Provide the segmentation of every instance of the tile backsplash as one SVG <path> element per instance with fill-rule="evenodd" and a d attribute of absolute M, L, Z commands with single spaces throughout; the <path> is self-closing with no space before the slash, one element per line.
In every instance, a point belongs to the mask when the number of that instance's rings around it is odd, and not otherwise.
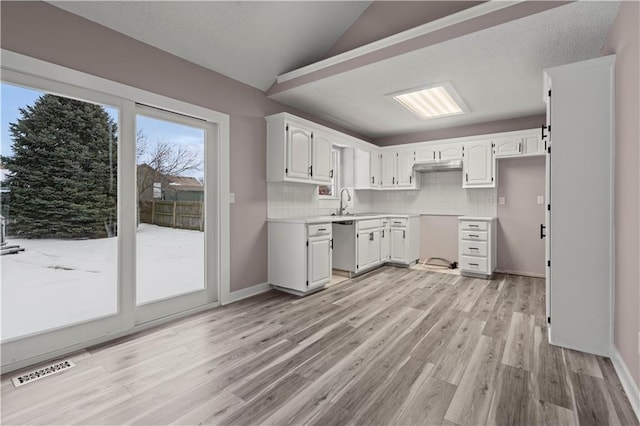
<path fill-rule="evenodd" d="M 497 216 L 497 192 L 496 188 L 480 189 L 462 189 L 462 175 L 460 170 L 432 173 L 424 173 L 417 175 L 421 181 L 421 190 L 398 190 L 378 191 L 349 189 L 353 199 L 348 203 L 347 211 L 354 213 L 371 212 L 396 213 L 412 213 L 434 215 Z M 339 203 L 338 199 L 319 199 L 316 185 L 283 182 L 281 183 L 268 183 L 268 216 L 275 218 L 326 215 L 338 211 Z"/>

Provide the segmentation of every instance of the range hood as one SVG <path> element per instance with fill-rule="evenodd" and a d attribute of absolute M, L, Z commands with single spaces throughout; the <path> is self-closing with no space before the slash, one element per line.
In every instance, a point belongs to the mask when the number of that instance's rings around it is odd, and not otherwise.
<path fill-rule="evenodd" d="M 430 162 L 420 163 L 418 162 L 413 165 L 413 171 L 426 173 L 431 172 L 445 171 L 458 170 L 462 169 L 462 160 L 451 160 L 453 161 Z"/>

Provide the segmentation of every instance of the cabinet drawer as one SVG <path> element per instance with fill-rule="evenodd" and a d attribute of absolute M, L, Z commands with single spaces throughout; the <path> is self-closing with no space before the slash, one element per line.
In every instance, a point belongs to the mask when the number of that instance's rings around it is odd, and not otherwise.
<path fill-rule="evenodd" d="M 460 270 L 489 274 L 488 267 L 488 262 L 487 258 L 477 257 L 473 257 L 461 256 L 460 263 Z"/>
<path fill-rule="evenodd" d="M 483 231 L 463 230 L 462 232 L 461 230 L 461 237 L 463 240 L 480 241 L 487 241 L 487 237 L 488 233 L 485 231 Z"/>
<path fill-rule="evenodd" d="M 462 249 L 462 254 L 467 255 L 480 256 L 487 257 L 487 243 L 478 241 L 479 242 L 473 241 L 461 241 Z"/>
<path fill-rule="evenodd" d="M 488 223 L 483 221 L 461 221 L 460 224 L 462 229 L 467 230 L 477 230 L 486 231 L 488 228 Z"/>
<path fill-rule="evenodd" d="M 406 227 L 407 225 L 408 220 L 405 218 L 390 218 L 391 227 Z"/>
<path fill-rule="evenodd" d="M 373 220 L 362 220 L 357 222 L 358 224 L 358 229 L 359 231 L 363 230 L 370 229 L 380 228 L 381 224 L 381 222 L 378 218 Z"/>
<path fill-rule="evenodd" d="M 312 224 L 308 225 L 308 237 L 326 235 L 330 235 L 332 230 L 332 224 L 330 223 L 323 223 L 321 224 Z"/>

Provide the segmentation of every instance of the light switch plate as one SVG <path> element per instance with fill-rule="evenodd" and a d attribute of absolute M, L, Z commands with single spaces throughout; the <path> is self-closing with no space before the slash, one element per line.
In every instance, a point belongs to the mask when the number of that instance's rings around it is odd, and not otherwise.
<path fill-rule="evenodd" d="M 543 205 L 544 203 L 544 196 L 538 196 L 537 199 L 537 204 L 539 205 Z"/>
<path fill-rule="evenodd" d="M 235 193 L 229 193 L 229 203 L 235 203 Z"/>
<path fill-rule="evenodd" d="M 505 205 L 505 197 L 499 197 L 499 205 Z"/>

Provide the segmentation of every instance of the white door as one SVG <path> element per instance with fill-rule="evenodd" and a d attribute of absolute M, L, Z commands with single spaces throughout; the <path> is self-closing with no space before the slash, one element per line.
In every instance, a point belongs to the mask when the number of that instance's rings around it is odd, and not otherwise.
<path fill-rule="evenodd" d="M 286 173 L 288 177 L 303 179 L 310 179 L 311 165 L 312 132 L 292 125 L 287 125 L 287 167 Z"/>
<path fill-rule="evenodd" d="M 390 228 L 388 224 L 384 224 L 381 230 L 380 245 L 380 257 L 382 262 L 388 261 L 390 257 Z"/>
<path fill-rule="evenodd" d="M 379 153 L 373 152 L 372 151 L 370 159 L 370 181 L 372 189 L 381 185 L 381 158 Z"/>
<path fill-rule="evenodd" d="M 400 186 L 411 186 L 415 184 L 414 177 L 413 166 L 415 155 L 414 151 L 400 151 L 397 156 L 397 173 L 396 171 L 397 185 Z"/>
<path fill-rule="evenodd" d="M 493 186 L 493 170 L 492 147 L 491 141 L 479 141 L 477 142 L 471 142 L 464 145 L 463 178 L 463 188 L 476 186 L 489 187 Z"/>
<path fill-rule="evenodd" d="M 381 159 L 381 187 L 394 187 L 397 183 L 396 176 L 397 152 L 383 152 Z"/>
<path fill-rule="evenodd" d="M 369 265 L 371 266 L 379 264 L 381 259 L 381 242 L 380 235 L 381 233 L 379 229 L 377 229 L 370 232 L 368 240 L 368 251 Z"/>
<path fill-rule="evenodd" d="M 332 174 L 332 144 L 330 139 L 321 134 L 316 133 L 312 135 L 312 145 L 313 149 L 312 154 L 312 159 L 310 173 L 312 180 L 324 182 L 331 182 Z"/>
<path fill-rule="evenodd" d="M 459 143 L 455 144 L 448 144 L 439 148 L 438 155 L 438 161 L 445 161 L 460 160 L 463 158 L 462 151 L 462 144 Z"/>
<path fill-rule="evenodd" d="M 523 153 L 530 155 L 541 154 L 545 154 L 545 145 L 543 140 L 539 137 L 528 137 L 523 139 Z"/>
<path fill-rule="evenodd" d="M 371 155 L 368 151 L 364 151 L 356 148 L 354 148 L 354 188 L 368 188 L 372 186 L 371 173 Z"/>
<path fill-rule="evenodd" d="M 363 231 L 358 233 L 357 242 L 357 256 L 356 269 L 357 271 L 365 269 L 369 266 L 370 259 L 369 254 L 369 231 Z"/>
<path fill-rule="evenodd" d="M 391 228 L 390 236 L 391 236 L 390 246 L 391 246 L 390 260 L 393 262 L 405 262 L 406 252 L 406 232 L 405 228 Z"/>
<path fill-rule="evenodd" d="M 499 139 L 493 142 L 495 146 L 494 149 L 495 153 L 494 156 L 499 157 L 516 156 L 521 155 L 524 151 L 523 142 L 522 138 L 509 138 L 507 139 Z"/>
<path fill-rule="evenodd" d="M 425 163 L 434 162 L 438 160 L 438 152 L 437 147 L 428 147 L 415 150 L 415 161 L 421 163 Z"/>
<path fill-rule="evenodd" d="M 324 237 L 319 237 L 315 238 L 309 238 L 308 255 L 308 263 L 307 267 L 308 273 L 308 288 L 311 289 L 326 284 L 331 280 L 332 270 L 332 258 L 331 239 Z"/>

